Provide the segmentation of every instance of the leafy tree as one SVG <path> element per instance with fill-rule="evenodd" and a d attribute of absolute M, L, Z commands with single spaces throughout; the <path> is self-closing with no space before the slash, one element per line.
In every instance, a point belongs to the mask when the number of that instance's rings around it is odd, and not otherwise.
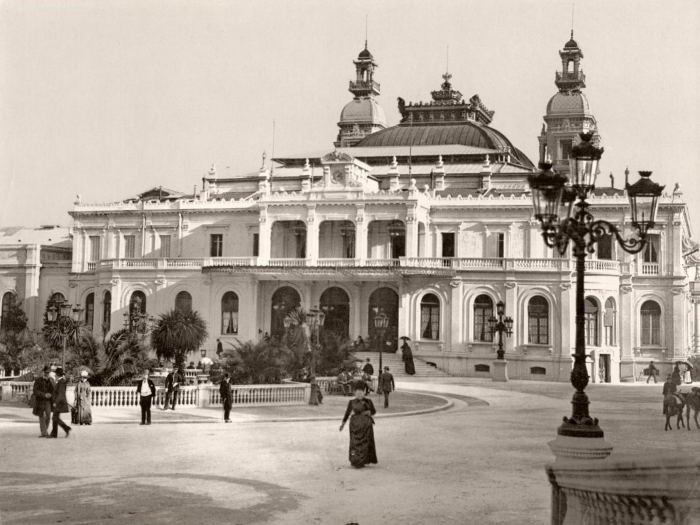
<path fill-rule="evenodd" d="M 0 365 L 7 370 L 18 370 L 24 368 L 24 363 L 22 357 L 23 352 L 32 347 L 34 342 L 27 329 L 28 319 L 23 307 L 23 300 L 14 292 L 10 298 L 7 310 L 4 313 L 0 327 Z"/>
<path fill-rule="evenodd" d="M 354 358 L 351 352 L 351 342 L 345 337 L 341 337 L 329 330 L 321 330 L 319 334 L 320 344 L 316 358 L 316 376 L 334 376 L 339 374 L 342 369 L 346 369 L 354 367 Z"/>
<path fill-rule="evenodd" d="M 155 350 L 158 358 L 172 359 L 178 367 L 183 365 L 187 354 L 198 350 L 208 337 L 207 323 L 197 311 L 185 311 L 174 309 L 161 315 L 151 335 L 151 345 Z"/>

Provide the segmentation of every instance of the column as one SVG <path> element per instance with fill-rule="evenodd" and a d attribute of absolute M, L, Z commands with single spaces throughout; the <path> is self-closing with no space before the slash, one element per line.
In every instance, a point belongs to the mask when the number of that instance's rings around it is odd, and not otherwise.
<path fill-rule="evenodd" d="M 700 299 L 693 299 L 694 319 L 693 333 L 692 340 L 693 353 L 700 354 Z"/>
<path fill-rule="evenodd" d="M 450 306 L 450 330 L 451 336 L 446 346 L 446 351 L 451 352 L 456 352 L 461 349 L 465 338 L 461 327 L 466 325 L 464 321 L 465 318 L 463 308 L 463 291 L 462 282 L 458 280 L 454 280 L 450 282 L 451 289 Z"/>
<path fill-rule="evenodd" d="M 26 245 L 25 280 L 25 285 L 23 294 L 27 317 L 29 321 L 29 329 L 33 331 L 38 330 L 41 325 L 41 319 L 42 311 L 39 302 L 39 286 L 40 270 L 41 266 L 40 261 L 40 245 Z"/>
<path fill-rule="evenodd" d="M 308 266 L 316 266 L 319 252 L 319 226 L 315 216 L 315 209 L 308 209 L 306 220 L 307 227 L 306 244 L 307 242 L 306 258 Z"/>
<path fill-rule="evenodd" d="M 418 243 L 418 224 L 415 215 L 408 215 L 406 219 L 406 235 L 405 239 L 406 249 L 406 257 L 412 258 L 418 256 L 417 241 Z"/>
<path fill-rule="evenodd" d="M 529 229 L 528 248 L 528 253 L 525 255 L 530 258 L 538 258 L 539 252 L 538 250 L 541 237 L 539 221 L 535 220 L 528 220 Z"/>
<path fill-rule="evenodd" d="M 684 353 L 684 344 L 685 308 L 685 295 L 683 287 L 673 287 L 672 306 L 673 310 L 672 317 L 672 339 L 667 331 L 666 336 L 667 355 L 673 355 L 674 360 L 682 358 Z M 668 343 L 672 340 L 673 345 L 672 354 L 668 350 Z"/>
<path fill-rule="evenodd" d="M 272 224 L 267 216 L 266 211 L 261 210 L 261 213 L 259 219 L 259 248 L 258 265 L 263 266 L 267 265 L 269 262 L 271 250 L 271 236 Z"/>
<path fill-rule="evenodd" d="M 517 296 L 518 294 L 517 283 L 508 281 L 505 284 L 505 316 L 513 318 L 513 335 L 504 339 L 504 348 L 506 360 L 509 354 L 513 354 L 515 351 L 517 331 L 515 328 L 518 324 L 525 321 L 517 316 Z"/>
<path fill-rule="evenodd" d="M 367 331 L 362 329 L 363 325 L 363 311 L 366 307 L 364 300 L 363 287 L 362 282 L 353 282 L 354 290 L 351 299 L 351 303 L 353 306 L 353 322 L 351 334 L 351 338 L 355 340 L 359 334 L 364 339 Z"/>
<path fill-rule="evenodd" d="M 356 238 L 355 236 L 356 248 L 355 257 L 359 262 L 359 266 L 364 266 L 367 256 L 367 224 L 365 221 L 364 210 L 358 208 L 355 221 L 356 223 Z"/>
<path fill-rule="evenodd" d="M 417 331 L 413 331 L 412 314 L 410 306 L 411 289 L 402 280 L 399 284 L 399 313 L 398 311 L 399 336 L 404 335 L 408 336 L 413 340 L 417 340 Z M 373 322 L 373 319 L 367 319 L 368 324 Z"/>

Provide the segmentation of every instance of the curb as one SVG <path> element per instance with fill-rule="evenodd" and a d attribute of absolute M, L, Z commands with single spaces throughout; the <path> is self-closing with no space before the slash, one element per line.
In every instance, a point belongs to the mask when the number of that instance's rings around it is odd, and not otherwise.
<path fill-rule="evenodd" d="M 453 401 L 441 395 L 415 391 L 406 391 L 408 392 L 421 394 L 439 398 L 445 401 L 445 404 L 435 407 L 425 409 L 389 414 L 375 414 L 374 418 L 379 419 L 421 415 L 439 412 L 454 407 Z M 234 421 L 233 425 L 247 424 L 268 423 L 300 422 L 309 421 L 334 421 L 339 419 L 339 417 L 322 416 L 321 417 L 272 418 L 237 422 Z M 153 421 L 151 425 L 176 424 L 223 424 L 223 419 L 206 418 L 208 419 L 183 420 Z M 96 425 L 115 424 L 141 424 L 137 417 L 136 419 L 117 420 L 113 420 L 97 422 Z M 9 420 L 1 420 L 1 422 L 16 423 L 36 423 L 34 419 Z"/>

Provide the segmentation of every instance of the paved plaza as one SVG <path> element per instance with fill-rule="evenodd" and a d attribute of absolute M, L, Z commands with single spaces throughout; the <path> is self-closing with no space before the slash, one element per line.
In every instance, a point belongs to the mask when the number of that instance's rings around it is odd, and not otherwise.
<path fill-rule="evenodd" d="M 93 427 L 77 427 L 69 439 L 38 440 L 38 424 L 19 413 L 25 408 L 0 406 L 0 523 L 21 525 L 54 523 L 85 524 L 123 523 L 146 525 L 173 523 L 206 524 L 416 524 L 499 523 L 540 524 L 549 522 L 550 491 L 543 468 L 553 457 L 546 443 L 554 438 L 562 416 L 569 415 L 571 388 L 568 384 L 515 381 L 506 383 L 453 378 L 428 383 L 416 380 L 400 382 L 387 418 L 376 396 L 372 397 L 378 409 L 375 432 L 379 464 L 355 471 L 348 463 L 348 433 L 338 431 L 347 398 L 329 396 L 321 407 L 306 406 L 235 410 L 235 424 L 223 425 L 215 411 L 156 412 L 153 426 L 139 427 L 137 410 L 131 421 L 122 415 L 96 415 Z M 638 454 L 646 456 L 697 454 L 700 430 L 664 432 L 661 411 L 661 384 L 589 385 L 592 415 L 599 418 L 617 457 Z M 437 398 L 403 393 L 407 391 L 437 394 Z"/>

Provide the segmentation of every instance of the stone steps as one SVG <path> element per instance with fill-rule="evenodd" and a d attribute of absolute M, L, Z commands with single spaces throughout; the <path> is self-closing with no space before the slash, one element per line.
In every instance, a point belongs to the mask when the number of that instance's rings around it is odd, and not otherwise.
<path fill-rule="evenodd" d="M 394 353 L 383 353 L 382 358 L 383 366 L 388 366 L 395 379 L 415 377 L 426 378 L 435 378 L 452 377 L 443 371 L 424 362 L 414 356 L 415 375 L 410 375 L 405 373 L 405 367 L 400 354 Z M 379 352 L 355 352 L 354 355 L 357 360 L 361 360 L 364 363 L 368 357 L 374 368 L 376 376 L 379 370 Z"/>

